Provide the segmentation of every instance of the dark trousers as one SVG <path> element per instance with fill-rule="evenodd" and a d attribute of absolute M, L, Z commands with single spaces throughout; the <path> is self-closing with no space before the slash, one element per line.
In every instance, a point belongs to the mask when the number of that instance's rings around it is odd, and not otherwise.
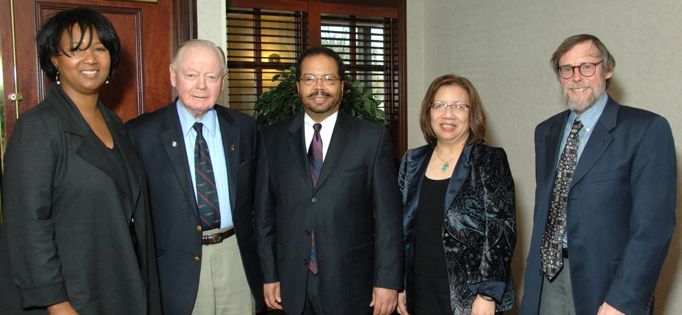
<path fill-rule="evenodd" d="M 415 295 L 414 315 L 451 315 L 453 314 L 450 302 L 450 295 L 448 279 L 440 277 L 432 277 L 419 275 L 415 275 Z"/>
<path fill-rule="evenodd" d="M 318 276 L 314 274 L 310 271 L 308 271 L 307 279 L 306 294 L 306 303 L 304 307 L 303 315 L 325 315 L 324 309 L 320 300 L 318 289 L 319 285 L 319 280 Z"/>

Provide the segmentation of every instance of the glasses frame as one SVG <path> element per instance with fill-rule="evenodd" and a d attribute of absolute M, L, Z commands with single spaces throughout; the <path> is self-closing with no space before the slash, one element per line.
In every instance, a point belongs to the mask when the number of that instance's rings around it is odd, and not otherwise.
<path fill-rule="evenodd" d="M 449 108 L 454 111 L 468 111 L 471 107 L 470 105 L 462 102 L 457 102 L 459 103 L 451 104 L 438 104 L 432 103 L 430 107 L 431 111 L 438 113 L 443 113 Z M 464 106 L 464 109 L 458 109 L 453 106 Z M 436 108 L 436 106 L 442 106 L 440 105 L 446 106 L 441 109 Z"/>
<path fill-rule="evenodd" d="M 340 79 L 335 76 L 330 74 L 331 75 L 326 75 L 321 78 L 316 77 L 311 75 L 307 75 L 310 77 L 315 78 L 315 81 L 310 84 L 306 83 L 309 82 L 305 79 L 306 75 L 303 76 L 303 78 L 298 80 L 298 81 L 307 86 L 313 86 L 317 85 L 318 81 L 322 80 L 322 85 L 325 86 L 332 86 L 336 85 L 336 82 L 340 80 Z M 332 77 L 333 80 L 327 81 L 326 82 L 327 78 L 324 77 Z"/>
<path fill-rule="evenodd" d="M 575 74 L 575 68 L 577 68 L 580 74 L 584 77 L 590 77 L 596 74 L 596 68 L 598 65 L 603 63 L 603 60 L 600 61 L 596 63 L 590 62 L 585 62 L 577 66 L 563 65 L 558 66 L 557 69 L 558 76 L 564 79 L 571 79 Z M 587 75 L 583 74 L 582 69 L 581 71 L 582 66 L 587 65 L 585 64 L 589 64 L 592 65 L 595 69 L 593 74 Z M 571 71 L 570 76 L 566 77 L 562 75 L 561 68 L 565 68 L 563 67 L 567 67 L 571 69 Z"/>

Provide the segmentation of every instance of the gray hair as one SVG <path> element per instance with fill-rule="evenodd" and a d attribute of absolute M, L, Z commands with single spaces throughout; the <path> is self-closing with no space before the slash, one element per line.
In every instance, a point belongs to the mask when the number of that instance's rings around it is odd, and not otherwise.
<path fill-rule="evenodd" d="M 176 48 L 174 57 L 172 61 L 172 67 L 177 70 L 179 63 L 179 61 L 184 53 L 188 48 L 199 47 L 203 47 L 212 49 L 220 56 L 220 60 L 222 65 L 223 70 L 223 74 L 227 74 L 227 67 L 225 55 L 222 49 L 210 41 L 201 39 L 194 39 L 186 41 Z"/>
<path fill-rule="evenodd" d="M 615 64 L 615 60 L 606 47 L 596 36 L 589 34 L 578 34 L 570 37 L 564 40 L 562 44 L 558 47 L 551 57 L 550 64 L 558 79 L 559 77 L 559 59 L 576 45 L 587 41 L 591 41 L 599 51 L 602 62 L 602 66 L 605 72 L 613 71 Z M 606 80 L 606 86 L 608 89 L 610 78 Z"/>

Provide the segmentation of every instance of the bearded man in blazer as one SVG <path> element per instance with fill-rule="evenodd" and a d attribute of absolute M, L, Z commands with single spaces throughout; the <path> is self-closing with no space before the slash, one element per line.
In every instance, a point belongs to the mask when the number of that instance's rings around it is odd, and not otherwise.
<path fill-rule="evenodd" d="M 258 249 L 264 276 L 264 291 L 267 305 L 276 309 L 282 309 L 288 314 L 391 314 L 397 305 L 397 292 L 403 284 L 403 265 L 402 208 L 390 138 L 387 129 L 339 111 L 343 91 L 344 65 L 338 54 L 328 48 L 314 47 L 303 52 L 296 63 L 297 89 L 306 112 L 262 129 L 259 141 L 255 207 Z M 308 160 L 316 153 L 320 153 L 321 167 L 313 176 Z M 313 144 L 316 140 L 322 142 L 316 150 Z M 314 130 L 319 123 L 318 134 Z"/>
<path fill-rule="evenodd" d="M 127 123 L 127 130 L 148 175 L 152 217 L 155 234 L 164 314 L 254 314 L 254 305 L 259 309 L 264 309 L 262 286 L 262 274 L 259 267 L 253 225 L 253 200 L 252 196 L 254 165 L 256 146 L 256 121 L 248 116 L 215 104 L 222 90 L 227 71 L 225 58 L 221 49 L 207 40 L 189 40 L 177 48 L 170 70 L 171 83 L 176 88 L 179 98 L 171 104 L 152 113 L 145 114 Z M 201 145 L 196 127 L 208 145 L 208 153 L 212 167 L 215 189 L 204 194 L 196 185 L 204 175 L 195 170 L 195 146 Z M 211 227 L 204 216 L 200 215 L 198 202 L 217 192 L 218 200 Z"/>
<path fill-rule="evenodd" d="M 666 255 L 675 224 L 676 190 L 676 154 L 671 130 L 665 118 L 648 111 L 620 105 L 605 92 L 613 72 L 615 61 L 602 42 L 595 36 L 584 34 L 570 37 L 561 44 L 552 56 L 551 63 L 559 80 L 569 109 L 539 124 L 535 131 L 536 171 L 536 190 L 534 224 L 526 272 L 521 314 L 651 314 L 655 287 Z M 552 220 L 550 204 L 562 200 L 553 191 L 559 158 L 570 133 L 578 133 L 577 163 L 567 190 L 563 190 L 566 202 L 564 219 Z M 565 222 L 561 228 L 551 230 L 562 232 L 560 237 L 542 238 L 549 231 L 553 222 Z M 544 244 L 555 241 L 561 248 L 556 253 L 561 255 L 554 261 Z M 552 262 L 561 262 L 557 274 Z M 582 123 L 572 128 L 576 119 Z"/>

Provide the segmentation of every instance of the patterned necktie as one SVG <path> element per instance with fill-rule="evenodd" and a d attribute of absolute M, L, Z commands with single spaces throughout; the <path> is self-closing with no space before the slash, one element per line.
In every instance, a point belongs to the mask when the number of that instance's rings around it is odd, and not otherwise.
<path fill-rule="evenodd" d="M 197 133 L 194 152 L 195 160 L 196 189 L 197 197 L 197 204 L 202 224 L 202 230 L 206 231 L 211 229 L 220 227 L 220 212 L 218 196 L 209 152 L 207 144 L 202 134 L 203 123 L 196 122 L 193 126 Z"/>
<path fill-rule="evenodd" d="M 548 221 L 541 248 L 541 259 L 543 271 L 549 280 L 553 280 L 556 276 L 563 266 L 563 252 L 562 254 L 564 236 L 566 232 L 566 210 L 569 190 L 573 174 L 577 164 L 577 155 L 579 143 L 578 131 L 583 127 L 582 122 L 576 119 L 568 137 L 557 167 L 557 172 L 555 180 Z"/>
<path fill-rule="evenodd" d="M 320 173 L 323 161 L 323 146 L 320 134 L 321 124 L 317 123 L 313 125 L 314 133 L 308 152 L 308 159 L 311 178 L 314 187 L 316 186 Z M 311 234 L 312 241 L 310 262 L 308 266 L 310 270 L 313 274 L 317 274 L 318 270 L 317 265 L 315 245 L 315 237 L 314 230 Z"/>

